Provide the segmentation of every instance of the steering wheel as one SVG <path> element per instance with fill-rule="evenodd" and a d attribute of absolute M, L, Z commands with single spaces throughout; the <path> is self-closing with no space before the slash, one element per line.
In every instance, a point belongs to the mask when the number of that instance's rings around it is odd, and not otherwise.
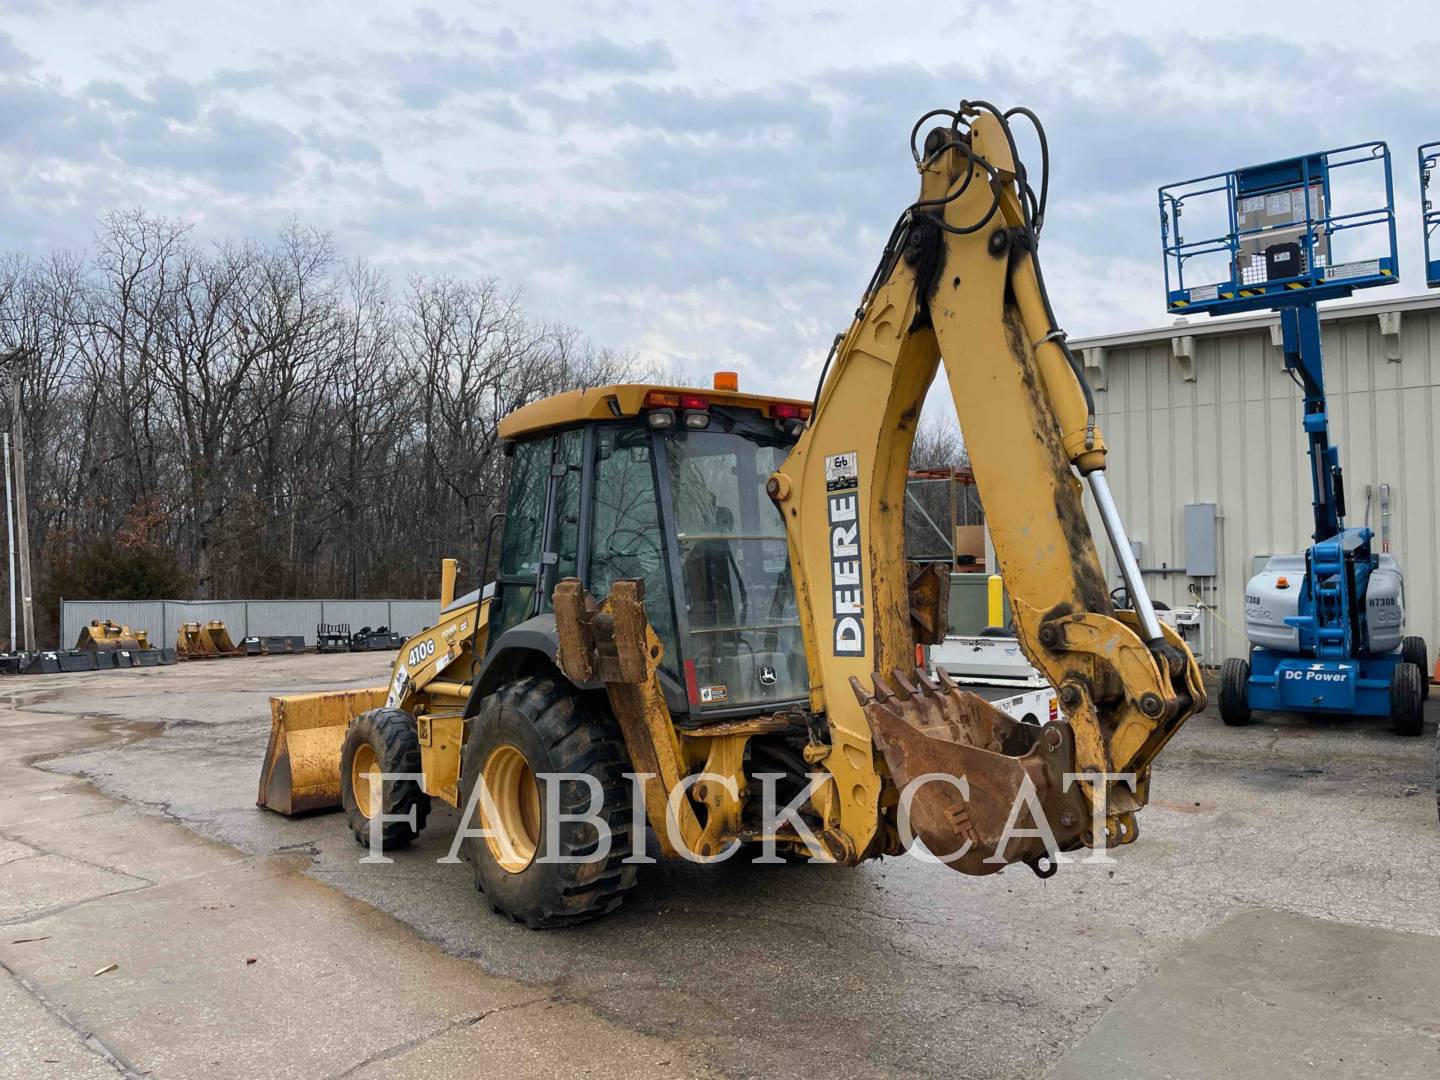
<path fill-rule="evenodd" d="M 1117 610 L 1129 610 L 1134 606 L 1127 588 L 1122 585 L 1111 591 L 1110 596 L 1112 603 Z M 1169 605 L 1152 599 L 1152 608 L 1156 611 L 1170 611 Z"/>
<path fill-rule="evenodd" d="M 620 527 L 611 533 L 608 540 L 606 560 L 618 570 L 622 564 L 618 564 L 619 560 L 632 560 L 638 572 L 634 573 L 616 574 L 620 576 L 648 578 L 659 566 L 661 561 L 661 542 L 657 529 L 644 529 L 633 527 Z"/>

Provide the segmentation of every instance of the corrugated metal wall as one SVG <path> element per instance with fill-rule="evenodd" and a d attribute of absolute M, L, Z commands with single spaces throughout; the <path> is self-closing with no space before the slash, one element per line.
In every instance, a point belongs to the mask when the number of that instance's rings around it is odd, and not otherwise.
<path fill-rule="evenodd" d="M 1300 423 L 1300 392 L 1287 374 L 1267 326 L 1193 336 L 1194 381 L 1186 381 L 1172 350 L 1171 331 L 1150 341 L 1105 346 L 1104 389 L 1096 393 L 1097 412 L 1110 449 L 1109 478 L 1132 539 L 1143 542 L 1142 566 L 1185 566 L 1183 506 L 1195 502 L 1217 503 L 1220 562 L 1217 578 L 1146 574 L 1154 598 L 1176 605 L 1195 602 L 1186 586 L 1197 584 L 1220 618 L 1207 617 L 1205 663 L 1244 653 L 1243 592 L 1256 556 L 1304 550 L 1312 527 L 1307 461 Z M 1440 606 L 1437 602 L 1436 535 L 1440 527 L 1440 501 L 1436 497 L 1436 456 L 1440 451 L 1440 307 L 1406 308 L 1401 322 L 1400 362 L 1390 360 L 1372 304 L 1362 314 L 1325 319 L 1322 330 L 1332 438 L 1341 448 L 1350 526 L 1364 523 L 1367 484 L 1374 494 L 1369 521 L 1380 540 L 1379 485 L 1391 485 L 1390 549 L 1405 573 L 1408 632 L 1424 635 L 1434 651 L 1440 644 Z M 1118 582 L 1114 558 L 1107 558 L 1106 571 Z M 1105 341 L 1075 342 L 1077 350 Z"/>
<path fill-rule="evenodd" d="M 93 620 L 111 619 L 137 630 L 146 629 L 156 645 L 173 645 L 180 623 L 224 620 L 232 638 L 237 641 L 248 636 L 303 636 L 308 644 L 315 644 L 318 623 L 348 623 L 354 632 L 366 626 L 388 625 L 391 630 L 408 637 L 435 623 L 439 617 L 436 600 L 383 600 L 340 600 L 124 601 L 87 600 L 62 602 L 61 618 L 61 647 L 73 647 L 82 628 Z"/>

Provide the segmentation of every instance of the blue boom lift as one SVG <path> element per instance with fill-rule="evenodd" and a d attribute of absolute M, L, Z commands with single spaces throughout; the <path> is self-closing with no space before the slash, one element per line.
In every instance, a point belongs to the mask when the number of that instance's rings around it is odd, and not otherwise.
<path fill-rule="evenodd" d="M 1418 151 L 1423 227 L 1424 252 L 1427 286 L 1431 288 L 1440 287 L 1440 253 L 1432 250 L 1432 241 L 1435 233 L 1440 224 L 1440 209 L 1433 205 L 1429 196 L 1429 188 L 1434 171 L 1440 163 L 1440 142 L 1433 142 L 1419 146 Z"/>
<path fill-rule="evenodd" d="M 1428 670 L 1424 640 L 1403 635 L 1403 585 L 1398 565 L 1388 552 L 1373 552 L 1371 528 L 1345 526 L 1345 500 L 1338 448 L 1330 441 L 1317 303 L 1398 281 L 1390 155 L 1383 142 L 1369 142 L 1221 173 L 1159 189 L 1168 309 L 1173 313 L 1221 315 L 1269 308 L 1279 312 L 1285 368 L 1303 393 L 1302 428 L 1307 441 L 1313 496 L 1313 544 L 1301 555 L 1275 555 L 1245 588 L 1248 659 L 1230 658 L 1222 666 L 1219 708 L 1225 724 L 1248 724 L 1253 710 L 1390 717 L 1397 734 L 1420 735 Z M 1181 216 L 1201 216 L 1205 239 L 1185 240 Z M 1337 201 L 1347 207 L 1358 193 L 1362 209 L 1337 210 Z M 1381 189 L 1384 203 L 1372 202 Z"/>

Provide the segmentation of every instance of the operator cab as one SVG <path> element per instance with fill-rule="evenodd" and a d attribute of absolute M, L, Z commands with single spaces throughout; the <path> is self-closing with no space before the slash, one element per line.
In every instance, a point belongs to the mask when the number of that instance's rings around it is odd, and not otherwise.
<path fill-rule="evenodd" d="M 808 676 L 782 514 L 764 490 L 768 477 L 782 465 L 809 415 L 806 403 L 739 394 L 731 380 L 718 380 L 717 391 L 626 386 L 564 394 L 520 409 L 501 425 L 513 454 L 488 642 L 499 648 L 507 633 L 549 618 L 555 583 L 576 576 L 591 594 L 602 601 L 616 579 L 643 579 L 648 619 L 665 646 L 660 676 L 670 710 L 689 725 L 803 703 L 808 699 Z"/>

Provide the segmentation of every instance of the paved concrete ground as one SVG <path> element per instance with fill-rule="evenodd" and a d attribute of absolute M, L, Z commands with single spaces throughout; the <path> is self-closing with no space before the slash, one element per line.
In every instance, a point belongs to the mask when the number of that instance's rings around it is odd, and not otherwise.
<path fill-rule="evenodd" d="M 435 864 L 448 848 L 456 815 L 437 812 L 420 844 L 387 866 L 365 865 L 337 814 L 290 821 L 252 807 L 267 727 L 267 693 L 382 682 L 388 657 L 362 655 L 231 661 L 106 674 L 5 680 L 0 691 L 0 1046 L 18 1046 L 19 1075 L 113 1075 L 116 1067 L 163 1076 L 490 1075 L 655 1075 L 949 1077 L 1295 1075 L 1297 1052 L 1317 1063 L 1309 1075 L 1344 1075 L 1379 1038 L 1385 1051 L 1356 1075 L 1435 1076 L 1439 1065 L 1440 839 L 1432 787 L 1433 723 L 1422 741 L 1397 738 L 1373 723 L 1316 724 L 1290 717 L 1231 731 L 1212 712 L 1192 721 L 1161 758 L 1138 841 L 1107 866 L 1071 865 L 1046 883 L 1019 869 L 978 881 L 904 858 L 847 870 L 820 866 L 651 866 L 621 911 L 581 929 L 535 933 L 490 914 L 471 889 L 468 867 Z M 15 762 L 47 755 L 44 773 Z"/>

